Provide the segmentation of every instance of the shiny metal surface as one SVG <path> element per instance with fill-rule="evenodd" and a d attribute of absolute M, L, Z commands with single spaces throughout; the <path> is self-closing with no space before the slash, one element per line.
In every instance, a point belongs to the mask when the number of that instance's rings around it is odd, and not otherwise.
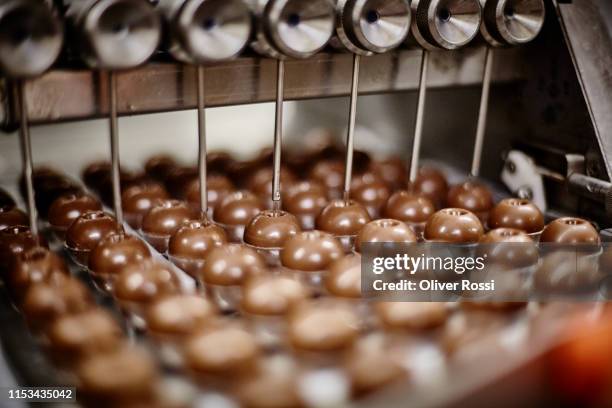
<path fill-rule="evenodd" d="M 25 87 L 21 80 L 18 84 L 18 102 L 21 113 L 21 117 L 19 134 L 20 142 L 20 147 L 22 158 L 22 171 L 25 183 L 26 198 L 26 202 L 29 219 L 29 224 L 31 232 L 34 237 L 38 237 L 38 221 L 37 210 L 35 202 L 35 192 L 32 179 L 33 173 L 33 164 L 31 142 L 30 132 L 27 117 L 27 104 L 25 96 Z"/>
<path fill-rule="evenodd" d="M 72 2 L 66 14 L 69 19 L 78 39 L 78 47 L 82 57 L 90 66 L 100 69 L 121 69 L 132 68 L 146 62 L 158 45 L 161 34 L 161 25 L 159 17 L 150 3 L 145 0 L 83 0 Z"/>
<path fill-rule="evenodd" d="M 112 182 L 113 204 L 116 220 L 119 225 L 123 225 L 123 215 L 121 195 L 121 178 L 119 146 L 118 121 L 117 114 L 117 80 L 115 71 L 109 73 L 108 89 L 110 110 L 109 113 L 109 131 L 111 154 L 111 174 Z"/>
<path fill-rule="evenodd" d="M 169 43 L 168 50 L 174 57 L 184 62 L 197 63 L 214 62 L 231 58 L 237 56 L 249 42 L 252 29 L 252 19 L 251 12 L 247 4 L 242 0 L 161 0 L 158 5 L 161 13 L 167 25 L 169 34 Z"/>
<path fill-rule="evenodd" d="M 52 70 L 39 78 L 26 82 L 26 95 L 30 122 L 36 124 L 107 117 L 109 111 L 106 93 L 106 74 L 84 69 Z M 164 63 L 151 63 L 136 69 L 117 73 L 118 99 L 118 115 L 128 115 L 196 108 L 196 68 L 182 64 Z M 275 101 L 276 62 L 271 59 L 243 57 L 206 67 L 206 106 L 211 107 Z M 349 95 L 352 55 L 344 53 L 320 53 L 306 60 L 286 60 L 285 100 L 296 100 Z M 361 62 L 360 95 L 413 90 L 417 88 L 421 54 L 420 50 L 403 50 L 364 58 Z M 432 52 L 428 84 L 429 89 L 479 85 L 482 79 L 480 70 L 470 69 L 483 63 L 480 50 L 466 49 L 459 52 Z M 497 67 L 493 75 L 493 83 L 525 79 L 528 67 L 521 63 L 523 48 L 503 49 L 504 64 Z M 7 129 L 18 124 L 19 113 L 10 102 L 9 92 L 0 98 L 1 109 L 7 112 L 6 119 L 0 126 Z"/>
<path fill-rule="evenodd" d="M 276 85 L 275 116 L 273 152 L 273 168 L 272 195 L 273 209 L 276 211 L 280 210 L 281 206 L 281 193 L 280 189 L 281 167 L 282 140 L 283 130 L 283 112 L 284 94 L 285 72 L 285 62 L 280 58 L 277 62 Z"/>
<path fill-rule="evenodd" d="M 351 78 L 350 101 L 346 142 L 346 150 L 343 197 L 347 202 L 349 200 L 353 163 L 354 143 L 354 139 L 356 119 L 360 69 L 361 56 L 358 54 L 353 54 L 353 65 Z"/>
<path fill-rule="evenodd" d="M 329 41 L 334 31 L 335 11 L 332 3 L 328 0 L 252 0 L 254 10 L 258 21 L 256 39 L 252 46 L 259 53 L 276 58 L 308 58 L 324 48 Z"/>
<path fill-rule="evenodd" d="M 482 90 L 478 114 L 476 134 L 470 176 L 475 177 L 479 176 L 487 121 L 489 102 L 489 96 L 491 84 L 491 80 L 494 58 L 494 50 L 487 45 L 485 53 L 485 60 L 483 74 Z"/>
<path fill-rule="evenodd" d="M 63 31 L 58 19 L 53 14 L 51 10 L 42 2 L 34 0 L 0 0 L 0 72 L 12 77 L 33 77 L 41 74 L 53 64 L 60 53 L 63 41 Z"/>
<path fill-rule="evenodd" d="M 197 68 L 197 97 L 198 137 L 198 168 L 200 188 L 200 207 L 203 218 L 208 214 L 208 200 L 207 177 L 207 149 L 205 99 L 205 72 L 204 67 L 200 65 Z"/>
<path fill-rule="evenodd" d="M 544 0 L 481 0 L 483 3 L 483 23 L 481 26 L 481 32 L 486 40 L 493 45 L 517 45 L 526 43 L 532 41 L 539 33 L 544 25 L 545 13 Z"/>
<path fill-rule="evenodd" d="M 427 88 L 427 82 L 429 70 L 429 57 L 430 52 L 427 50 L 423 50 L 421 60 L 420 72 L 418 90 L 417 108 L 416 110 L 412 152 L 409 174 L 409 180 L 412 184 L 416 179 L 418 174 L 424 123 Z"/>
<path fill-rule="evenodd" d="M 412 15 L 409 0 L 339 0 L 337 4 L 338 22 L 336 30 L 339 39 L 344 46 L 352 52 L 364 55 L 386 52 L 400 45 L 406 38 L 409 32 Z"/>
<path fill-rule="evenodd" d="M 482 10 L 479 0 L 413 0 L 411 4 L 413 15 L 413 22 L 411 28 L 412 38 L 422 47 L 429 49 L 440 48 L 450 50 L 463 47 L 473 40 L 479 31 L 482 19 Z"/>

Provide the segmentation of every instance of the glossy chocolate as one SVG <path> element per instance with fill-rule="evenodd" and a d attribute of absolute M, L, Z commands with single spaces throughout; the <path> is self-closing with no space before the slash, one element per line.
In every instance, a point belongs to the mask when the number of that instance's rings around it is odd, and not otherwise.
<path fill-rule="evenodd" d="M 208 208 L 212 210 L 216 207 L 219 202 L 234 190 L 234 185 L 227 176 L 216 174 L 211 174 L 207 176 L 207 194 Z M 185 195 L 187 202 L 194 204 L 195 208 L 200 208 L 200 191 L 199 180 L 195 179 L 187 185 Z"/>
<path fill-rule="evenodd" d="M 165 180 L 165 184 L 168 191 L 172 196 L 184 200 L 187 187 L 193 180 L 197 180 L 199 173 L 197 167 L 190 167 L 180 166 L 172 169 Z"/>
<path fill-rule="evenodd" d="M 407 185 L 407 181 L 408 169 L 404 160 L 395 156 L 382 160 L 376 160 L 371 163 L 371 169 L 376 174 L 385 182 L 390 190 L 393 191 L 400 189 L 405 189 Z"/>
<path fill-rule="evenodd" d="M 254 250 L 244 245 L 238 244 L 227 244 L 211 250 L 207 257 L 205 266 L 200 277 L 206 284 L 227 286 L 236 285 L 241 285 L 243 281 L 249 277 L 261 274 L 266 271 L 266 265 L 264 259 Z"/>
<path fill-rule="evenodd" d="M 487 264 L 493 271 L 497 271 L 497 265 L 502 266 L 522 267 L 537 264 L 539 256 L 536 244 L 530 236 L 524 231 L 518 229 L 506 228 L 497 228 L 488 232 L 480 239 L 479 243 L 483 245 L 479 249 L 479 255 L 486 256 Z"/>
<path fill-rule="evenodd" d="M 302 229 L 314 229 L 314 219 L 328 203 L 327 193 L 324 187 L 319 183 L 312 181 L 302 181 L 292 185 L 288 188 L 284 189 L 282 203 L 284 209 L 297 217 L 300 222 Z"/>
<path fill-rule="evenodd" d="M 48 219 L 48 214 L 51 206 L 55 200 L 64 195 L 77 194 L 82 194 L 83 192 L 82 188 L 71 180 L 65 179 L 44 183 L 35 190 L 35 197 L 37 209 L 40 215 L 44 219 Z"/>
<path fill-rule="evenodd" d="M 213 248 L 219 247 L 227 242 L 227 238 L 223 229 L 217 225 L 207 220 L 195 220 L 185 222 L 172 236 L 169 242 L 168 251 L 169 255 L 183 259 L 194 260 L 205 260 L 207 256 Z"/>
<path fill-rule="evenodd" d="M 441 171 L 430 167 L 423 167 L 419 169 L 415 182 L 410 187 L 415 193 L 423 195 L 429 199 L 437 208 L 442 208 L 446 202 L 448 191 L 448 184 L 444 175 Z"/>
<path fill-rule="evenodd" d="M 125 218 L 129 225 L 137 229 L 141 228 L 142 219 L 146 213 L 150 210 L 154 203 L 158 200 L 168 199 L 169 195 L 163 185 L 157 182 L 146 182 L 135 184 L 122 190 L 122 207 Z"/>
<path fill-rule="evenodd" d="M 339 241 L 331 234 L 320 231 L 308 231 L 301 232 L 287 239 L 281 251 L 281 262 L 284 267 L 293 270 L 311 272 L 326 270 L 331 263 L 339 259 L 344 255 L 344 251 Z"/>
<path fill-rule="evenodd" d="M 361 255 L 357 253 L 347 255 L 335 261 L 329 265 L 327 273 L 324 280 L 325 287 L 328 293 L 334 296 L 349 298 L 361 298 Z"/>
<path fill-rule="evenodd" d="M 215 208 L 213 217 L 215 221 L 221 224 L 233 226 L 245 225 L 254 217 L 263 210 L 264 207 L 259 198 L 252 193 L 245 190 L 241 190 L 232 193 L 223 198 Z"/>
<path fill-rule="evenodd" d="M 124 191 L 133 186 L 144 184 L 148 184 L 152 182 L 150 178 L 145 174 L 141 172 L 134 172 L 122 171 L 120 178 L 120 183 L 121 191 Z M 98 192 L 103 202 L 109 206 L 113 206 L 113 184 L 111 175 L 103 180 L 99 188 Z"/>
<path fill-rule="evenodd" d="M 341 199 L 337 199 L 330 202 L 322 211 L 316 219 L 316 225 L 317 229 L 330 233 L 336 236 L 355 236 L 371 219 L 368 212 L 364 206 L 352 200 L 348 201 Z"/>
<path fill-rule="evenodd" d="M 109 178 L 111 173 L 111 164 L 106 161 L 97 161 L 90 164 L 83 169 L 81 176 L 85 184 L 90 188 L 98 192 L 105 180 Z"/>
<path fill-rule="evenodd" d="M 180 293 L 180 282 L 168 265 L 151 259 L 148 259 L 138 263 L 133 263 L 126 265 L 116 278 L 113 289 L 115 297 L 124 302 L 148 303 L 165 295 Z"/>
<path fill-rule="evenodd" d="M 206 160 L 207 170 L 209 174 L 223 174 L 228 172 L 235 160 L 230 153 L 223 151 L 212 151 L 208 152 Z"/>
<path fill-rule="evenodd" d="M 178 166 L 176 160 L 171 156 L 164 154 L 160 154 L 150 158 L 146 161 L 144 166 L 146 174 L 152 178 L 164 182 L 171 170 Z"/>
<path fill-rule="evenodd" d="M 296 217 L 285 211 L 266 210 L 253 217 L 246 227 L 244 235 L 244 242 L 250 245 L 261 248 L 282 248 L 286 241 L 288 239 L 302 230 Z"/>
<path fill-rule="evenodd" d="M 490 189 L 482 184 L 474 181 L 468 181 L 454 186 L 449 190 L 447 198 L 447 205 L 450 207 L 466 209 L 478 216 L 481 220 L 486 221 L 486 217 L 494 205 L 493 198 Z"/>
<path fill-rule="evenodd" d="M 411 224 L 421 224 L 426 222 L 436 211 L 433 202 L 425 196 L 408 190 L 401 190 L 394 193 L 387 202 L 383 210 L 383 215 L 388 218 L 396 219 Z"/>
<path fill-rule="evenodd" d="M 593 244 L 598 245 L 601 241 L 598 233 L 591 223 L 584 219 L 572 217 L 563 217 L 555 220 L 546 225 L 540 237 L 540 242 L 548 243 L 567 244 Z"/>
<path fill-rule="evenodd" d="M 102 205 L 97 199 L 86 193 L 70 193 L 59 197 L 53 202 L 49 210 L 47 219 L 52 228 L 63 234 L 72 223 L 84 213 L 90 211 L 97 211 L 102 210 Z"/>
<path fill-rule="evenodd" d="M 19 254 L 29 249 L 40 245 L 46 247 L 46 243 L 40 237 L 36 238 L 32 236 L 29 228 L 24 226 L 13 226 L 0 230 L 0 273 L 5 273 L 11 269 L 14 262 Z"/>
<path fill-rule="evenodd" d="M 114 217 L 102 211 L 89 211 L 84 213 L 72 223 L 66 232 L 66 246 L 71 249 L 81 251 L 90 251 L 94 249 L 97 244 L 110 234 L 122 231 L 122 227 L 118 226 Z"/>
<path fill-rule="evenodd" d="M 43 247 L 33 247 L 24 251 L 17 256 L 9 275 L 10 287 L 14 296 L 19 300 L 31 285 L 45 281 L 51 278 L 52 275 L 57 274 L 69 275 L 69 270 L 66 264 L 62 258 L 54 253 Z"/>
<path fill-rule="evenodd" d="M 323 185 L 326 189 L 330 198 L 340 198 L 342 194 L 344 179 L 344 173 L 345 167 L 343 161 L 338 159 L 326 159 L 318 162 L 310 169 L 308 178 Z"/>
<path fill-rule="evenodd" d="M 289 311 L 291 307 L 306 299 L 310 293 L 302 282 L 292 277 L 280 275 L 261 275 L 248 279 L 243 287 L 243 293 L 241 305 L 242 311 L 248 314 L 272 316 L 285 315 Z"/>
<path fill-rule="evenodd" d="M 272 193 L 273 171 L 272 167 L 265 167 L 259 169 L 249 177 L 246 185 L 248 189 L 263 199 L 270 200 Z M 281 167 L 280 180 L 281 186 L 281 190 L 288 188 L 294 183 L 296 182 L 296 176 L 291 170 L 285 167 Z"/>
<path fill-rule="evenodd" d="M 29 225 L 29 219 L 26 213 L 15 207 L 9 206 L 0 207 L 0 230 L 10 227 L 19 226 L 25 226 Z"/>
<path fill-rule="evenodd" d="M 431 329 L 442 325 L 446 320 L 449 314 L 447 307 L 443 302 L 378 302 L 375 306 L 376 313 L 382 324 L 388 328 L 395 328 L 417 330 Z"/>
<path fill-rule="evenodd" d="M 544 219 L 543 215 L 536 205 L 527 200 L 514 198 L 507 198 L 499 202 L 490 212 L 488 220 L 488 227 L 493 229 L 496 228 L 513 228 L 522 230 L 528 233 L 533 233 L 540 232 L 544 227 Z"/>
<path fill-rule="evenodd" d="M 473 243 L 478 242 L 484 233 L 483 227 L 478 218 L 472 213 L 467 210 L 458 208 L 447 208 L 434 213 L 427 222 L 425 227 L 424 236 L 426 240 L 454 243 Z"/>
<path fill-rule="evenodd" d="M 368 181 L 351 188 L 351 198 L 363 205 L 368 211 L 372 219 L 379 217 L 384 206 L 387 202 L 390 195 L 390 191 L 386 183 L 381 180 L 375 179 L 377 180 Z"/>
<path fill-rule="evenodd" d="M 407 243 L 413 243 L 417 241 L 417 238 L 414 232 L 404 222 L 392 219 L 379 219 L 370 222 L 362 228 L 357 237 L 355 244 L 356 250 L 361 251 L 361 244 L 370 242 L 377 243 L 384 242 Z"/>
<path fill-rule="evenodd" d="M 216 317 L 216 311 L 211 302 L 201 296 L 182 294 L 177 294 L 164 297 L 156 300 L 147 307 L 145 315 L 148 330 L 154 333 L 165 335 L 186 335 L 193 332 L 198 329 L 206 326 L 212 324 Z"/>
<path fill-rule="evenodd" d="M 316 352 L 336 352 L 348 348 L 356 339 L 359 333 L 359 318 L 351 308 L 340 301 L 329 299 L 320 299 L 299 304 L 292 310 L 289 316 L 289 339 L 292 346 L 298 350 Z"/>
<path fill-rule="evenodd" d="M 175 233 L 178 228 L 185 222 L 194 219 L 198 217 L 197 211 L 190 207 L 186 202 L 175 200 L 156 200 L 150 210 L 144 216 L 142 220 L 142 231 L 148 234 L 159 236 L 170 236 Z"/>
<path fill-rule="evenodd" d="M 0 208 L 9 208 L 15 207 L 16 204 L 13 198 L 8 192 L 1 188 L 0 189 Z"/>
<path fill-rule="evenodd" d="M 128 264 L 141 262 L 151 257 L 150 251 L 146 244 L 140 239 L 135 236 L 121 232 L 119 233 L 111 233 L 101 240 L 91 252 L 89 258 L 89 269 L 94 273 L 101 276 L 114 275 L 120 274 Z"/>
<path fill-rule="evenodd" d="M 259 350 L 254 337 L 244 329 L 227 324 L 200 330 L 190 335 L 185 342 L 184 351 L 185 361 L 191 370 L 199 374 L 211 374 L 219 376 L 234 376 L 243 374 L 253 368 L 259 354 Z"/>

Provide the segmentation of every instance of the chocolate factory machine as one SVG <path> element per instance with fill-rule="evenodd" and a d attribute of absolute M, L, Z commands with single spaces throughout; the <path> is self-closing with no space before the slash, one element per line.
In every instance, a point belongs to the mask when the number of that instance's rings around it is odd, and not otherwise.
<path fill-rule="evenodd" d="M 78 402 L 85 406 L 250 406 L 254 407 L 413 406 L 535 405 L 552 401 L 542 387 L 543 357 L 556 345 L 554 337 L 528 337 L 543 327 L 547 311 L 532 304 L 476 310 L 438 303 L 370 303 L 361 298 L 360 263 L 364 241 L 471 243 L 506 239 L 509 230 L 525 242 L 602 245 L 612 238 L 612 4 L 591 0 L 0 0 L 0 172 L 0 296 L 0 334 L 4 357 L 0 361 L 0 386 L 76 386 Z M 170 148 L 136 163 L 129 150 L 147 146 L 130 143 L 134 127 L 120 127 L 122 117 L 194 110 L 193 133 L 176 140 L 198 154 L 196 162 L 180 161 Z M 247 157 L 207 148 L 221 127 L 209 108 L 230 109 L 271 102 L 269 146 Z M 72 173 L 62 170 L 75 159 L 66 154 L 60 163 L 35 160 L 45 155 L 35 144 L 55 125 L 104 120 L 106 155 Z M 240 134 L 233 143 L 248 147 L 250 134 Z M 551 322 L 563 322 L 563 313 L 551 311 Z M 14 175 L 2 160 L 20 165 Z M 248 121 L 236 113 L 231 122 Z"/>

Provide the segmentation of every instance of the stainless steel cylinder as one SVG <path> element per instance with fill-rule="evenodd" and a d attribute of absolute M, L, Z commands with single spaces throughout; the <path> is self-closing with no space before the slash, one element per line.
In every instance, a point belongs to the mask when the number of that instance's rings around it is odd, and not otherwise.
<path fill-rule="evenodd" d="M 160 0 L 158 6 L 165 21 L 169 35 L 167 47 L 170 53 L 179 60 L 190 63 L 205 63 L 226 60 L 238 55 L 249 42 L 252 29 L 252 16 L 249 6 L 242 0 Z"/>
<path fill-rule="evenodd" d="M 342 44 L 352 52 L 362 55 L 367 55 L 386 52 L 400 45 L 406 38 L 409 32 L 412 15 L 409 0 L 338 0 L 337 5 L 338 20 L 336 30 L 338 38 Z"/>
<path fill-rule="evenodd" d="M 545 18 L 545 5 L 543 0 L 480 0 L 482 4 L 484 12 L 483 14 L 484 20 L 480 30 L 483 37 L 491 46 L 511 45 L 519 45 L 532 41 L 539 33 L 543 26 Z"/>
<path fill-rule="evenodd" d="M 251 47 L 261 54 L 275 58 L 307 58 L 313 55 L 325 47 L 329 41 L 334 31 L 335 21 L 335 11 L 333 3 L 329 0 L 251 0 L 251 6 L 256 16 L 257 24 L 256 37 Z"/>
<path fill-rule="evenodd" d="M 413 22 L 411 28 L 411 37 L 419 46 L 428 50 L 442 49 L 451 50 L 463 47 L 475 38 L 478 33 L 482 20 L 482 8 L 479 0 L 413 0 L 411 4 L 413 15 Z"/>
<path fill-rule="evenodd" d="M 50 67 L 56 60 L 61 50 L 63 39 L 62 27 L 50 8 L 43 1 L 31 0 L 0 0 L 0 69 L 5 75 L 15 78 L 26 78 L 40 75 Z"/>
<path fill-rule="evenodd" d="M 145 62 L 157 48 L 161 34 L 161 25 L 159 17 L 154 8 L 147 0 L 81 0 L 71 2 L 66 13 L 77 38 L 79 51 L 86 62 L 93 68 L 115 70 L 131 68 L 139 65 Z"/>

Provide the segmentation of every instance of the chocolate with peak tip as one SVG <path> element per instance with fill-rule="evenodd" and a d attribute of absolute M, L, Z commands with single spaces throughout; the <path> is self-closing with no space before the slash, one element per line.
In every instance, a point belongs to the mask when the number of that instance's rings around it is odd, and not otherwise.
<path fill-rule="evenodd" d="M 47 244 L 42 237 L 34 237 L 28 227 L 24 226 L 12 226 L 0 230 L 0 273 L 9 271 L 19 254 L 33 247 L 40 246 L 47 247 Z"/>
<path fill-rule="evenodd" d="M 343 199 L 335 199 L 330 202 L 322 211 L 316 219 L 316 225 L 317 229 L 330 233 L 336 236 L 356 236 L 362 228 L 371 220 L 369 213 L 364 206 L 352 200 L 346 201 Z"/>
<path fill-rule="evenodd" d="M 362 244 L 370 242 L 374 243 L 379 242 L 413 243 L 418 240 L 414 232 L 404 222 L 392 219 L 379 219 L 370 222 L 363 227 L 359 233 L 356 240 L 355 245 L 356 250 L 361 251 Z"/>
<path fill-rule="evenodd" d="M 166 200 L 156 200 L 148 212 L 144 216 L 142 220 L 142 231 L 148 234 L 159 236 L 165 236 L 170 237 L 185 222 L 197 218 L 197 211 L 190 206 L 186 202 L 168 199 Z"/>
<path fill-rule="evenodd" d="M 215 221 L 221 224 L 233 226 L 241 225 L 245 226 L 252 218 L 262 211 L 264 207 L 259 198 L 249 191 L 241 190 L 232 193 L 223 198 L 217 206 L 215 207 L 213 217 Z"/>
<path fill-rule="evenodd" d="M 203 220 L 192 220 L 184 222 L 176 231 L 169 240 L 168 251 L 169 255 L 179 258 L 190 260 L 205 260 L 207 256 L 213 248 L 221 246 L 227 242 L 227 238 L 223 229 L 217 225 L 205 219 Z"/>
<path fill-rule="evenodd" d="M 112 233 L 120 232 L 124 229 L 117 224 L 116 219 L 109 214 L 102 211 L 87 211 L 77 218 L 70 226 L 66 232 L 66 246 L 71 249 L 79 251 L 92 251 L 100 241 Z"/>
<path fill-rule="evenodd" d="M 458 208 L 447 208 L 434 213 L 427 222 L 425 227 L 424 236 L 426 240 L 454 243 L 473 243 L 478 242 L 484 233 L 482 225 L 478 218 L 474 214 L 467 210 Z"/>
<path fill-rule="evenodd" d="M 118 275 L 129 263 L 140 262 L 151 257 L 150 251 L 147 245 L 140 239 L 135 236 L 122 232 L 116 232 L 108 235 L 99 242 L 90 253 L 88 266 L 91 272 L 101 276 Z"/>
<path fill-rule="evenodd" d="M 10 227 L 19 226 L 25 226 L 29 225 L 29 219 L 26 213 L 19 209 L 13 206 L 0 206 L 0 230 Z"/>
<path fill-rule="evenodd" d="M 57 198 L 52 204 L 49 210 L 47 219 L 52 228 L 63 234 L 72 223 L 84 213 L 90 211 L 97 211 L 102 210 L 102 205 L 97 199 L 90 195 L 83 192 L 65 194 Z"/>
<path fill-rule="evenodd" d="M 126 220 L 131 227 L 138 229 L 141 227 L 142 219 L 146 213 L 150 210 L 156 200 L 165 199 L 169 199 L 169 195 L 163 185 L 158 182 L 152 182 L 137 183 L 122 190 L 122 207 Z"/>
<path fill-rule="evenodd" d="M 540 237 L 540 242 L 546 243 L 569 244 L 589 244 L 598 245 L 601 241 L 598 233 L 591 223 L 584 219 L 573 217 L 563 217 L 554 220 L 545 226 Z"/>
<path fill-rule="evenodd" d="M 513 228 L 525 231 L 527 233 L 533 233 L 540 232 L 544 227 L 544 216 L 535 204 L 527 200 L 514 198 L 508 198 L 500 201 L 490 212 L 488 220 L 488 227 L 492 229 L 499 228 Z"/>
<path fill-rule="evenodd" d="M 53 274 L 58 274 L 69 275 L 69 270 L 63 259 L 54 253 L 43 247 L 36 246 L 25 250 L 16 256 L 13 266 L 9 274 L 9 281 L 11 290 L 15 298 L 19 300 L 30 286 L 51 279 Z"/>
<path fill-rule="evenodd" d="M 246 227 L 244 235 L 244 242 L 250 245 L 261 248 L 282 248 L 287 239 L 297 234 L 301 229 L 296 217 L 285 211 L 266 210 L 253 217 Z"/>

